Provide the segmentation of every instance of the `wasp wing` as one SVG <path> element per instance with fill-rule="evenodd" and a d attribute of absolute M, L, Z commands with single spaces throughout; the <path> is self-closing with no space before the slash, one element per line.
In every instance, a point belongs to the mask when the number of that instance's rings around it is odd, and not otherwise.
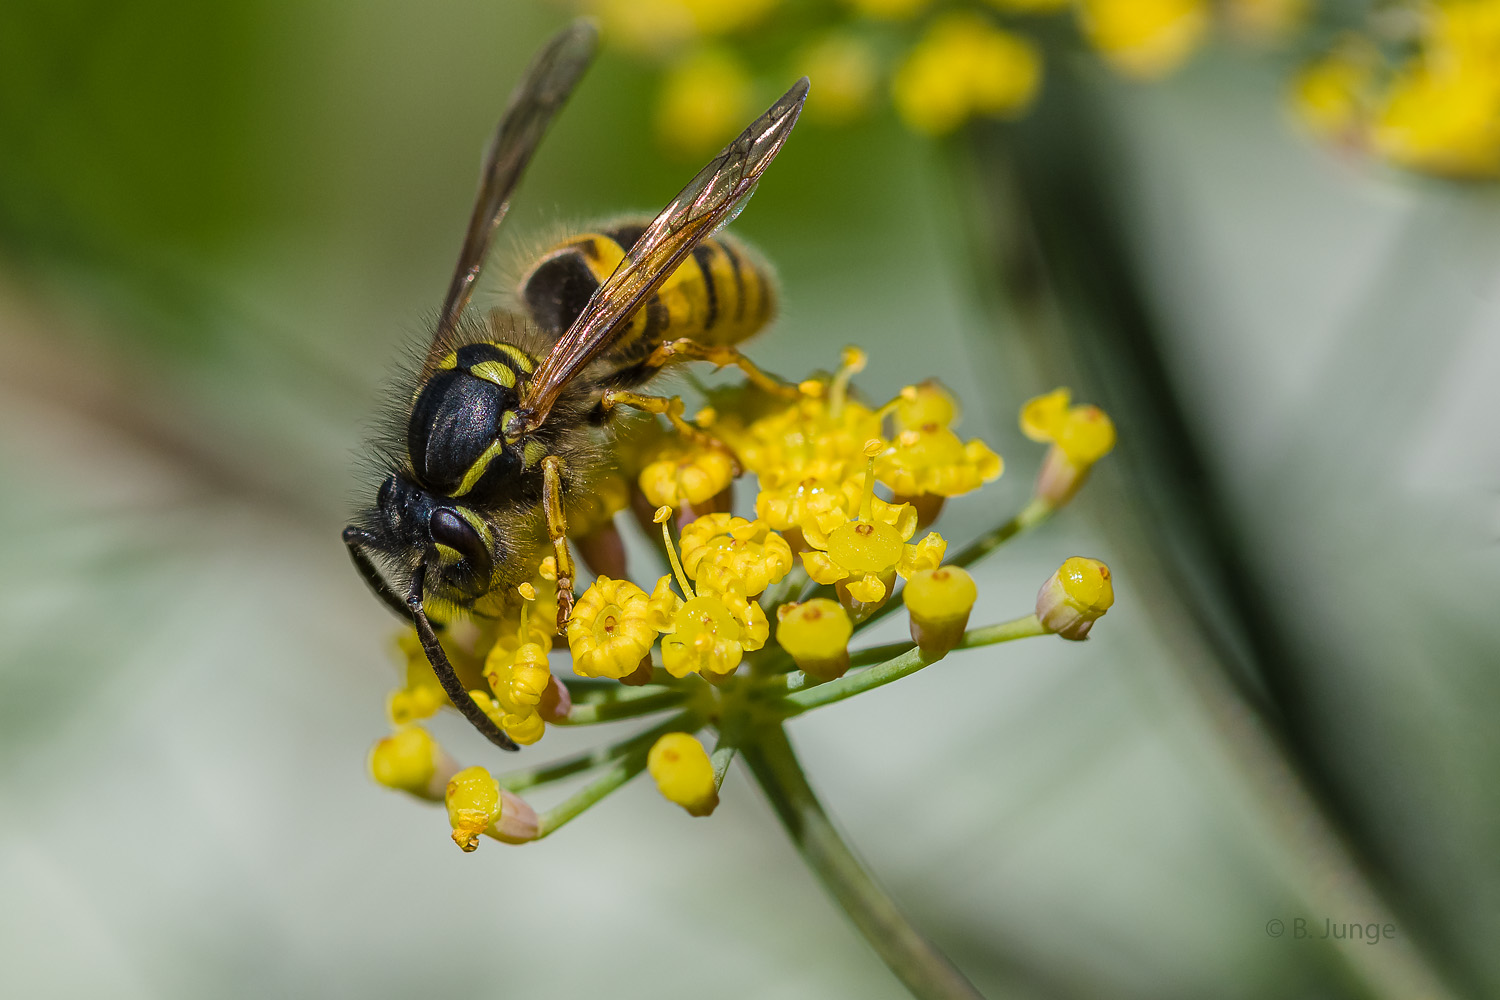
<path fill-rule="evenodd" d="M 443 343 L 467 305 L 497 229 L 508 208 L 511 195 L 556 112 L 562 107 L 595 55 L 599 31 L 589 19 L 577 19 L 551 39 L 534 58 L 514 92 L 485 155 L 480 185 L 458 261 L 447 291 L 433 339 L 434 348 Z"/>
<path fill-rule="evenodd" d="M 751 195 L 762 173 L 779 151 L 799 116 L 810 85 L 804 76 L 707 165 L 648 226 L 606 281 L 596 290 L 576 320 L 554 345 L 529 383 L 521 404 L 520 434 L 540 426 L 565 385 L 608 346 L 632 315 L 699 243 L 735 217 Z"/>

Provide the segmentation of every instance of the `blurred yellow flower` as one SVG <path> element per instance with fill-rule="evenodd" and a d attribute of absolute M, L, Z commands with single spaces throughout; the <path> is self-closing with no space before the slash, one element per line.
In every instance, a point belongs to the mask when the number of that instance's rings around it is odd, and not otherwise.
<path fill-rule="evenodd" d="M 1303 68 L 1293 78 L 1290 97 L 1292 111 L 1306 128 L 1320 138 L 1356 143 L 1362 135 L 1372 98 L 1379 53 L 1373 43 L 1359 35 L 1347 34 L 1326 53 Z"/>
<path fill-rule="evenodd" d="M 1026 14 L 1041 14 L 1058 12 L 1073 6 L 1075 0 L 988 0 L 990 5 L 1004 12 Z"/>
<path fill-rule="evenodd" d="M 1060 388 L 1050 393 L 1030 400 L 1023 406 L 1020 417 L 1021 430 L 1032 440 L 1052 442 L 1037 479 L 1036 496 L 1053 508 L 1069 501 L 1085 480 L 1092 466 L 1112 450 L 1117 439 L 1113 423 L 1104 411 L 1093 405 L 1071 405 L 1069 389 Z"/>
<path fill-rule="evenodd" d="M 441 799 L 443 788 L 456 769 L 438 744 L 424 728 L 409 724 L 399 729 L 392 735 L 377 742 L 370 754 L 369 765 L 372 776 L 380 785 L 408 792 L 423 798 Z"/>
<path fill-rule="evenodd" d="M 780 0 L 624 0 L 584 0 L 580 8 L 598 18 L 611 41 L 638 52 L 655 53 L 674 48 L 697 37 L 725 35 L 755 26 L 780 4 Z"/>
<path fill-rule="evenodd" d="M 933 0 L 844 0 L 845 4 L 864 16 L 887 20 L 901 20 L 913 17 L 932 5 Z"/>
<path fill-rule="evenodd" d="M 718 149 L 742 128 L 749 114 L 753 98 L 753 81 L 747 68 L 732 52 L 720 48 L 698 48 L 668 67 L 663 79 L 656 114 L 657 133 L 668 147 L 685 155 L 697 155 Z"/>
<path fill-rule="evenodd" d="M 1079 15 L 1084 32 L 1089 41 L 1114 68 L 1125 75 L 1143 79 L 1160 78 L 1178 68 L 1200 44 L 1209 25 L 1210 11 L 1207 0 L 1079 0 Z"/>
<path fill-rule="evenodd" d="M 879 69 L 875 53 L 869 43 L 853 34 L 835 31 L 825 35 L 802 50 L 796 61 L 797 72 L 808 77 L 812 87 L 807 106 L 808 116 L 832 124 L 841 124 L 860 118 L 870 110 L 878 81 Z"/>
<path fill-rule="evenodd" d="M 1014 117 L 1027 110 L 1040 86 L 1042 64 L 1039 49 L 1030 41 L 995 26 L 987 17 L 973 11 L 958 11 L 938 18 L 911 51 L 897 71 L 891 90 L 898 115 L 911 129 L 931 135 L 948 134 L 973 116 Z"/>
<path fill-rule="evenodd" d="M 1274 43 L 1286 39 L 1307 22 L 1312 0 L 1227 0 L 1225 13 L 1232 30 L 1245 39 L 1261 43 Z"/>
<path fill-rule="evenodd" d="M 1429 5 L 1423 41 L 1419 55 L 1397 73 L 1376 112 L 1371 133 L 1372 146 L 1383 156 L 1403 166 L 1451 176 L 1473 178 L 1500 176 L 1500 3 L 1495 0 L 1450 0 Z"/>
<path fill-rule="evenodd" d="M 959 421 L 960 410 L 957 402 L 944 386 L 935 380 L 928 380 L 922 383 L 904 387 L 894 402 L 892 411 L 895 425 L 898 430 L 927 430 L 950 427 Z"/>

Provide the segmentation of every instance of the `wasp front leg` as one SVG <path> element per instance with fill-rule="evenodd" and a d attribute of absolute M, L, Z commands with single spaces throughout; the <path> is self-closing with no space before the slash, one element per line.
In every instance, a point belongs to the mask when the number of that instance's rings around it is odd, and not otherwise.
<path fill-rule="evenodd" d="M 660 368 L 675 360 L 689 361 L 694 360 L 706 361 L 720 368 L 730 365 L 738 367 L 745 375 L 749 382 L 768 393 L 794 399 L 801 397 L 798 388 L 765 373 L 746 356 L 734 347 L 722 345 L 705 345 L 687 338 L 661 343 L 646 360 L 645 365 L 651 368 Z"/>
<path fill-rule="evenodd" d="M 542 465 L 544 481 L 543 506 L 549 538 L 553 547 L 556 566 L 557 604 L 557 627 L 559 632 L 564 632 L 572 613 L 575 599 L 574 591 L 575 569 L 567 539 L 567 526 L 562 503 L 562 482 L 563 462 L 558 456 L 550 455 L 544 458 Z"/>

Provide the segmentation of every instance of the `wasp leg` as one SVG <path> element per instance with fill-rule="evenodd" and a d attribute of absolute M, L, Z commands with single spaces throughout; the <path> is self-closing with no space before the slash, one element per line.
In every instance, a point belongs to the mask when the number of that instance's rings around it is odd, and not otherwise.
<path fill-rule="evenodd" d="M 674 396 L 670 397 L 646 395 L 624 390 L 607 390 L 601 398 L 600 405 L 606 412 L 618 406 L 628 406 L 650 413 L 666 416 L 678 432 L 701 447 L 715 448 L 726 452 L 733 460 L 738 474 L 739 464 L 737 458 L 725 443 L 687 422 L 683 417 L 685 405 L 680 397 Z"/>
<path fill-rule="evenodd" d="M 718 368 L 733 365 L 741 369 L 751 383 L 765 391 L 788 398 L 801 398 L 797 387 L 786 383 L 764 372 L 742 353 L 733 347 L 704 345 L 687 338 L 661 343 L 643 364 L 650 368 L 660 368 L 675 360 L 698 360 L 710 362 Z"/>
<path fill-rule="evenodd" d="M 411 616 L 406 601 L 396 593 L 368 555 L 365 548 L 371 539 L 367 533 L 350 525 L 344 529 L 342 537 L 357 570 L 371 590 L 387 607 L 404 620 L 411 621 Z"/>
<path fill-rule="evenodd" d="M 557 626 L 560 633 L 564 631 L 571 616 L 575 597 L 574 592 L 575 570 L 567 538 L 567 527 L 562 502 L 562 461 L 558 456 L 550 455 L 544 458 L 542 463 L 544 479 L 543 505 L 549 538 L 552 544 L 556 563 L 557 606 Z"/>
<path fill-rule="evenodd" d="M 482 709 L 464 688 L 446 655 L 426 614 L 423 604 L 423 587 L 426 568 L 424 564 L 415 572 L 411 591 L 406 602 L 425 654 L 448 698 L 472 725 L 493 744 L 507 751 L 517 751 L 519 747 Z"/>

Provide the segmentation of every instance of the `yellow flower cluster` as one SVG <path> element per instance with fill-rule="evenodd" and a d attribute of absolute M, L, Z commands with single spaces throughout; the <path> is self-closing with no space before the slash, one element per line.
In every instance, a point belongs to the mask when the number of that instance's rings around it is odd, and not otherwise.
<path fill-rule="evenodd" d="M 635 774 L 648 771 L 662 795 L 695 817 L 712 814 L 736 742 L 792 714 L 893 680 L 961 648 L 1048 633 L 1081 640 L 1114 600 L 1108 569 L 1094 560 L 1069 559 L 1042 588 L 1033 613 L 1006 623 L 968 630 L 979 587 L 962 565 L 944 564 L 948 541 L 919 527 L 947 498 L 974 490 L 1001 474 L 1001 458 L 981 441 L 958 438 L 959 403 L 936 381 L 907 386 L 882 406 L 864 403 L 851 383 L 867 358 L 851 347 L 836 371 L 780 392 L 747 384 L 714 393 L 697 429 L 651 421 L 622 425 L 617 445 L 634 482 L 616 486 L 580 519 L 591 536 L 612 526 L 612 511 L 640 507 L 664 478 L 681 484 L 684 473 L 662 474 L 663 463 L 698 471 L 727 455 L 730 475 L 703 488 L 718 497 L 738 474 L 757 477 L 754 518 L 703 509 L 704 495 L 681 490 L 678 507 L 663 503 L 653 513 L 671 569 L 650 589 L 600 572 L 579 597 L 563 630 L 574 680 L 553 675 L 556 575 L 552 557 L 540 561 L 534 579 L 467 616 L 442 615 L 439 640 L 465 693 L 516 744 L 534 744 L 552 724 L 581 725 L 672 710 L 680 714 L 613 747 L 497 777 L 482 767 L 460 768 L 417 721 L 431 716 L 448 701 L 413 632 L 400 640 L 406 677 L 388 705 L 394 731 L 371 749 L 368 770 L 379 784 L 446 807 L 454 842 L 469 852 L 485 837 L 520 844 L 546 835 Z M 1035 499 L 993 537 L 1002 540 L 1059 505 L 1114 443 L 1113 425 L 1096 407 L 1074 405 L 1064 388 L 1026 403 L 1021 428 L 1050 446 Z M 907 580 L 898 604 L 907 610 L 912 644 L 882 664 L 852 656 L 848 645 L 867 619 L 889 612 L 898 577 Z M 538 814 L 516 791 L 595 767 L 604 770 L 595 782 L 547 813 Z M 707 727 L 720 735 L 712 757 L 694 733 Z"/>
<path fill-rule="evenodd" d="M 1350 34 L 1297 75 L 1291 91 L 1292 108 L 1312 133 L 1369 151 L 1405 168 L 1458 178 L 1500 178 L 1500 0 L 1428 0 L 1419 5 L 1420 17 L 1415 55 L 1396 64 L 1385 62 L 1371 38 Z"/>

